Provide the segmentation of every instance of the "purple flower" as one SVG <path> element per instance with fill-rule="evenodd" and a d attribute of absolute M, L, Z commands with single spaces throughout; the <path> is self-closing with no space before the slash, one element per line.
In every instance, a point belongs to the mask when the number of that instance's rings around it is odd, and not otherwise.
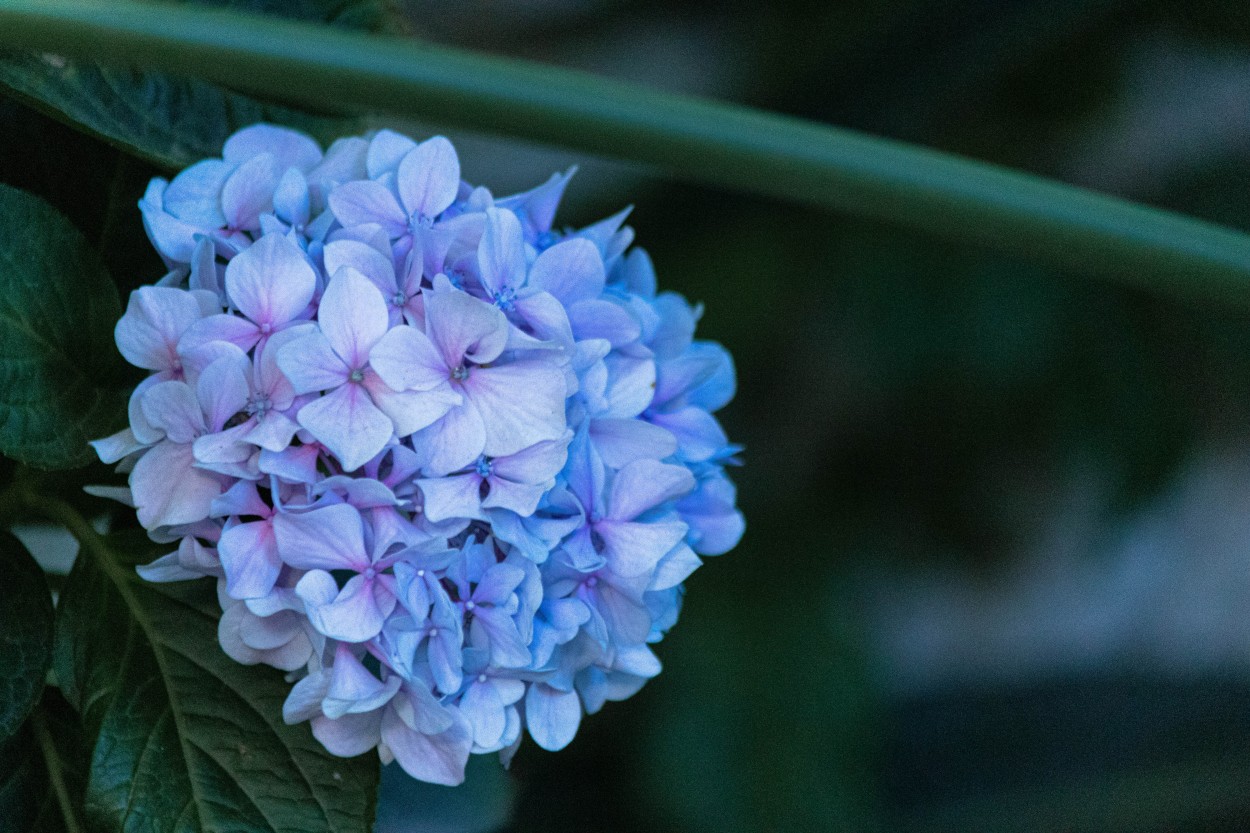
<path fill-rule="evenodd" d="M 419 143 L 390 130 L 338 140 L 324 154 L 313 139 L 285 128 L 258 124 L 232 135 L 221 156 L 151 184 L 140 206 L 149 234 L 170 268 L 158 285 L 135 291 L 115 334 L 121 354 L 150 375 L 131 394 L 129 428 L 93 444 L 101 458 L 130 474 L 129 488 L 94 488 L 133 507 L 152 538 L 179 546 L 139 571 L 152 582 L 214 576 L 222 611 L 217 640 L 236 662 L 280 667 L 294 680 L 282 717 L 309 724 L 330 754 L 353 756 L 373 750 L 417 778 L 449 786 L 462 782 L 469 754 L 497 752 L 506 764 L 527 735 L 551 751 L 571 743 L 585 715 L 633 694 L 661 669 L 651 647 L 677 622 L 686 581 L 701 560 L 734 547 L 745 529 L 725 467 L 738 451 L 713 415 L 735 392 L 734 364 L 724 347 L 694 338 L 700 308 L 671 293 L 657 293 L 654 268 L 620 213 L 577 231 L 559 232 L 552 223 L 572 170 L 529 191 L 496 200 L 488 189 L 462 184 L 456 151 L 442 136 Z"/>
<path fill-rule="evenodd" d="M 300 408 L 297 421 L 337 456 L 345 471 L 355 470 L 380 452 L 394 435 L 406 436 L 438 419 L 460 400 L 452 390 L 397 390 L 389 387 L 370 364 L 370 354 L 387 334 L 389 315 L 379 291 L 355 270 L 344 269 L 332 278 L 318 309 L 318 329 L 288 343 L 278 354 L 277 363 L 298 394 L 325 391 L 325 395 Z"/>

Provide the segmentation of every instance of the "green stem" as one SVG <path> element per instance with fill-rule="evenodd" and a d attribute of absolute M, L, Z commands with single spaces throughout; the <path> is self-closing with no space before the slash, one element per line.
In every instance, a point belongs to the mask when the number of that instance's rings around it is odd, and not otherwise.
<path fill-rule="evenodd" d="M 801 120 L 693 97 L 665 94 L 572 71 L 445 48 L 392 37 L 374 36 L 230 11 L 119 0 L 0 0 L 0 44 L 201 77 L 239 89 L 314 106 L 377 111 L 560 144 L 586 151 L 651 163 L 691 179 L 840 210 L 953 239 L 976 242 L 1048 260 L 1076 271 L 1106 274 L 1137 286 L 1198 297 L 1250 301 L 1250 236 L 1219 226 L 971 160 Z"/>
<path fill-rule="evenodd" d="M 23 501 L 29 508 L 62 525 L 75 539 L 84 550 L 89 550 L 92 556 L 103 560 L 105 570 L 112 567 L 109 550 L 102 537 L 81 513 L 66 501 L 46 494 L 40 494 L 25 488 L 18 484 L 18 493 Z"/>
<path fill-rule="evenodd" d="M 81 833 L 82 829 L 78 822 L 55 745 L 41 711 L 37 708 L 31 716 L 31 723 L 39 743 L 49 777 L 64 823 L 66 833 Z"/>

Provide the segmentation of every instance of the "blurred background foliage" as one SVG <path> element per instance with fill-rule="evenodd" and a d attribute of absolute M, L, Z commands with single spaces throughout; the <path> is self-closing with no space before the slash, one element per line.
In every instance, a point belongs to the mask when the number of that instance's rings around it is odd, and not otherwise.
<path fill-rule="evenodd" d="M 693 575 L 682 621 L 658 650 L 667 670 L 633 699 L 588 720 L 570 749 L 552 755 L 527 745 L 505 779 L 477 768 L 468 786 L 486 795 L 440 817 L 382 819 L 399 831 L 763 831 L 778 830 L 1229 831 L 1250 829 L 1250 310 L 1162 299 L 984 250 L 955 247 L 879 225 L 659 179 L 640 168 L 491 137 L 454 133 L 467 178 L 505 194 L 579 163 L 560 221 L 579 226 L 632 202 L 638 242 L 652 253 L 663 286 L 707 304 L 699 335 L 728 344 L 738 362 L 740 393 L 722 418 L 747 453 L 736 477 L 749 530 L 740 548 Z M 1250 7 L 1233 0 L 976 0 L 670 4 L 645 0 L 401 0 L 405 30 L 437 42 L 577 67 L 668 89 L 712 95 L 986 159 L 1250 229 Z M 160 276 L 132 205 L 154 170 L 0 97 L 0 180 L 44 195 L 103 246 L 124 290 Z M 436 113 L 409 131 L 443 132 Z"/>

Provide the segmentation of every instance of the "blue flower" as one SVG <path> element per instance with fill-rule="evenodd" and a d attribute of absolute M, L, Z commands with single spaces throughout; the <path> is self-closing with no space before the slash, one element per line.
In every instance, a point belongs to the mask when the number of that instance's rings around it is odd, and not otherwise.
<path fill-rule="evenodd" d="M 212 576 L 219 582 L 221 648 L 240 663 L 265 663 L 294 673 L 283 719 L 311 723 L 314 736 L 334 755 L 356 755 L 373 749 L 417 778 L 441 784 L 460 783 L 469 754 L 498 753 L 506 765 L 527 735 L 542 748 L 557 750 L 573 740 L 584 716 L 631 695 L 661 670 L 652 648 L 678 620 L 686 579 L 706 557 L 731 550 L 745 528 L 726 469 L 737 453 L 714 415 L 735 393 L 734 364 L 724 347 L 694 338 L 701 310 L 674 293 L 657 293 L 653 265 L 624 223 L 628 210 L 576 231 L 559 232 L 553 222 L 572 170 L 528 191 L 502 198 L 462 182 L 456 150 L 441 136 L 418 143 L 391 130 L 337 141 L 325 152 L 298 132 L 259 124 L 231 136 L 220 159 L 202 161 L 168 181 L 154 180 L 141 204 L 145 226 L 170 270 L 157 286 L 136 290 L 115 333 L 124 358 L 150 373 L 131 396 L 129 428 L 94 444 L 101 458 L 129 473 L 129 488 L 114 490 L 158 541 L 178 541 L 178 549 L 139 570 L 152 582 Z"/>

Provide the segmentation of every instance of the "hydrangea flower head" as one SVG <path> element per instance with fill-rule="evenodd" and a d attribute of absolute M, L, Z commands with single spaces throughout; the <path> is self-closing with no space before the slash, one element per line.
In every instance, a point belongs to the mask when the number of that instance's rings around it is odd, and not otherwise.
<path fill-rule="evenodd" d="M 684 581 L 706 557 L 731 550 L 744 530 L 726 468 L 736 453 L 713 414 L 734 394 L 734 368 L 723 347 L 693 338 L 700 310 L 673 293 L 658 293 L 651 261 L 633 242 L 623 213 L 580 230 L 556 230 L 552 225 L 568 174 L 504 199 L 463 183 L 454 146 L 441 136 L 419 143 L 390 131 L 339 140 L 326 151 L 297 131 L 257 124 L 230 137 L 221 156 L 150 185 L 140 205 L 148 235 L 170 269 L 157 285 L 135 291 L 115 334 L 122 355 L 151 374 L 132 394 L 129 428 L 93 444 L 101 458 L 129 474 L 129 501 L 152 538 L 178 547 L 140 571 L 153 582 L 214 576 L 221 604 L 220 643 L 237 662 L 282 668 L 295 680 L 282 714 L 288 722 L 310 721 L 314 734 L 331 753 L 350 757 L 373 749 L 425 782 L 460 784 L 469 754 L 498 752 L 506 764 L 527 734 L 546 750 L 571 742 L 583 716 L 634 693 L 661 669 L 652 647 L 677 620 Z"/>

